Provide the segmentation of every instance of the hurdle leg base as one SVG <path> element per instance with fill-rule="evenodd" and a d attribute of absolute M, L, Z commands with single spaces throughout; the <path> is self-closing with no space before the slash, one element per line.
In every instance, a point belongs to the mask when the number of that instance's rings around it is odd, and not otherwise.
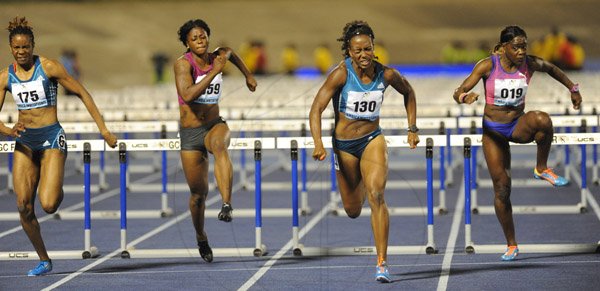
<path fill-rule="evenodd" d="M 588 211 L 587 207 L 583 206 L 581 206 L 580 209 L 580 213 L 583 214 L 588 212 Z"/>
<path fill-rule="evenodd" d="M 478 208 L 474 208 L 471 210 L 472 214 L 479 214 L 479 209 Z"/>
<path fill-rule="evenodd" d="M 300 215 L 305 216 L 307 216 L 311 214 L 312 213 L 312 209 L 308 208 L 304 209 L 301 209 L 300 211 Z"/>
<path fill-rule="evenodd" d="M 440 215 L 445 215 L 449 213 L 448 209 L 444 208 L 439 208 L 438 213 Z"/>
<path fill-rule="evenodd" d="M 163 218 L 169 217 L 173 215 L 173 210 L 171 208 L 167 208 L 167 209 L 161 211 L 160 213 L 160 217 Z"/>
<path fill-rule="evenodd" d="M 120 257 L 121 255 L 121 258 L 125 259 L 129 259 L 131 257 L 129 251 L 125 250 L 123 252 L 122 250 Z"/>
<path fill-rule="evenodd" d="M 260 248 L 255 248 L 253 251 L 253 253 L 254 257 L 259 257 L 267 255 L 268 253 L 266 246 L 263 243 Z"/>
<path fill-rule="evenodd" d="M 471 254 L 475 253 L 475 251 L 474 246 L 469 246 L 465 247 L 465 252 L 469 254 Z"/>
<path fill-rule="evenodd" d="M 427 246 L 426 249 L 426 254 L 430 255 L 433 254 L 438 254 L 438 252 L 437 248 L 434 247 L 436 246 Z"/>

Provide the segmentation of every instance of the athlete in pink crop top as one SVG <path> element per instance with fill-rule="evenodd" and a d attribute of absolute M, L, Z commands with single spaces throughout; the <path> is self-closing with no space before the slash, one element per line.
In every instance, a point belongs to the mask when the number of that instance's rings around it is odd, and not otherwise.
<path fill-rule="evenodd" d="M 534 172 L 534 178 L 546 180 L 555 186 L 563 186 L 569 183 L 566 179 L 555 174 L 547 165 L 547 161 L 553 136 L 552 121 L 547 113 L 539 111 L 524 112 L 524 101 L 531 75 L 536 71 L 544 72 L 568 88 L 574 109 L 579 109 L 582 101 L 578 86 L 569 79 L 562 70 L 538 57 L 527 55 L 527 37 L 525 31 L 517 26 L 508 26 L 500 33 L 500 40 L 493 55 L 478 62 L 471 73 L 455 91 L 453 97 L 457 103 L 471 104 L 478 99 L 478 94 L 470 91 L 480 80 L 484 78 L 486 102 L 484 110 L 482 146 L 494 188 L 495 198 L 494 203 L 497 217 L 502 227 L 508 247 L 501 259 L 507 261 L 514 260 L 518 253 L 510 197 L 511 192 L 510 155 L 509 142 L 522 143 L 529 143 L 535 140 L 537 144 L 537 162 Z"/>
<path fill-rule="evenodd" d="M 177 91 L 179 97 L 180 111 L 180 120 L 181 158 L 184 172 L 191 194 L 189 201 L 189 206 L 201 257 L 209 263 L 213 260 L 212 251 L 208 243 L 207 235 L 204 229 L 204 217 L 205 203 L 208 193 L 208 152 L 213 153 L 215 162 L 214 171 L 223 204 L 217 219 L 227 222 L 232 220 L 231 194 L 233 170 L 227 150 L 230 142 L 230 132 L 228 126 L 220 116 L 218 102 L 222 89 L 222 70 L 227 60 L 231 61 L 245 76 L 248 89 L 254 92 L 257 85 L 255 79 L 239 57 L 229 48 L 219 48 L 211 53 L 208 48 L 209 44 L 210 28 L 203 20 L 197 19 L 188 21 L 181 26 L 178 32 L 179 39 L 187 49 L 186 53 L 177 60 L 174 67 Z"/>

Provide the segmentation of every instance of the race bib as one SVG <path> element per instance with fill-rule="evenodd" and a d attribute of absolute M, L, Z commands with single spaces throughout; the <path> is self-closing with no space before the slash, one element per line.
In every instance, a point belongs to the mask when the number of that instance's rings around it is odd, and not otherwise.
<path fill-rule="evenodd" d="M 220 73 L 214 77 L 210 84 L 206 89 L 203 94 L 193 101 L 193 103 L 200 104 L 217 104 L 222 92 L 222 84 L 223 80 L 222 77 L 222 73 Z M 202 75 L 197 77 L 195 83 L 199 83 L 203 79 L 207 76 L 206 75 Z"/>
<path fill-rule="evenodd" d="M 48 100 L 47 100 L 42 80 L 38 79 L 38 80 L 16 84 L 12 84 L 11 89 L 12 94 L 16 104 L 18 110 L 30 109 L 44 107 L 48 106 Z"/>
<path fill-rule="evenodd" d="M 501 106 L 518 106 L 523 104 L 527 91 L 528 85 L 525 79 L 495 79 L 494 100 L 494 105 Z"/>
<path fill-rule="evenodd" d="M 349 91 L 347 94 L 346 110 L 345 111 L 346 116 L 351 119 L 367 119 L 372 120 L 376 119 L 379 115 L 380 110 L 383 100 L 383 91 L 373 91 L 363 92 Z"/>

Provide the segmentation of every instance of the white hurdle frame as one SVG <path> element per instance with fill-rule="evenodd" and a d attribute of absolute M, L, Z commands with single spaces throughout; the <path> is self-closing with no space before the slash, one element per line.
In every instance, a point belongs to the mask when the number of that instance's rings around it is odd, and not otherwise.
<path fill-rule="evenodd" d="M 82 259 L 95 258 L 99 256 L 99 251 L 97 247 L 92 245 L 91 238 L 91 216 L 87 207 L 87 216 L 84 222 L 84 246 L 83 250 L 72 250 L 48 251 L 49 257 L 53 259 Z M 82 140 L 78 141 L 72 141 L 68 143 L 68 151 L 73 152 L 83 152 L 83 159 L 88 168 L 84 170 L 84 186 L 81 190 L 86 197 L 89 203 L 90 192 L 89 177 L 90 174 L 89 167 L 92 151 L 104 151 L 106 143 L 102 140 Z M 0 252 L 0 260 L 38 260 L 39 258 L 35 251 L 11 251 L 7 252 Z M 0 153 L 8 153 L 14 151 L 14 141 L 3 142 L 0 142 Z M 19 220 L 19 215 L 16 211 L 15 213 L 0 213 L 0 220 Z"/>
<path fill-rule="evenodd" d="M 186 248 L 178 249 L 141 249 L 129 248 L 127 245 L 127 228 L 126 224 L 127 218 L 126 203 L 123 199 L 123 195 L 125 195 L 126 179 L 123 178 L 124 173 L 121 173 L 121 187 L 122 191 L 121 214 L 121 235 L 120 239 L 121 253 L 121 258 L 160 258 L 191 257 L 200 257 L 197 249 Z M 105 151 L 118 151 L 122 162 L 121 168 L 124 168 L 123 164 L 126 160 L 127 147 L 133 149 L 128 151 L 156 151 L 160 150 L 173 151 L 180 150 L 180 139 L 163 139 L 161 140 L 124 140 L 119 143 L 119 147 L 114 149 L 108 147 Z M 255 230 L 255 247 L 249 248 L 213 248 L 213 255 L 221 257 L 262 256 L 267 254 L 267 248 L 262 242 L 262 223 L 257 223 Z M 229 150 L 254 149 L 252 150 L 273 149 L 277 148 L 275 138 L 232 138 Z M 257 217 L 261 217 L 262 210 L 259 206 L 251 213 Z M 286 209 L 266 209 L 267 212 L 280 212 L 285 211 L 290 212 Z M 237 212 L 245 213 L 251 211 L 245 211 L 233 210 L 236 217 L 244 216 Z M 205 214 L 217 216 L 217 211 L 212 211 L 206 210 Z M 140 144 L 146 144 L 142 147 L 133 147 Z M 257 188 L 259 192 L 261 188 Z"/>
<path fill-rule="evenodd" d="M 580 202 L 575 205 L 556 205 L 552 206 L 546 205 L 513 205 L 513 214 L 565 214 L 582 213 L 586 211 L 587 204 L 584 193 L 582 193 Z M 581 127 L 582 123 L 589 127 L 597 127 L 600 121 L 598 116 L 592 115 L 575 115 L 571 116 L 551 116 L 554 128 L 566 128 Z M 479 186 L 477 187 L 471 187 L 471 211 L 475 214 L 490 215 L 495 214 L 494 206 L 480 206 L 477 201 L 479 187 L 492 187 L 492 183 L 490 179 L 481 181 L 476 175 L 474 182 Z M 548 182 L 529 178 L 521 179 L 512 179 L 513 188 L 518 187 L 548 187 Z M 461 117 L 458 121 L 458 126 L 464 128 L 474 124 L 480 129 L 482 125 L 482 116 L 476 117 Z M 564 136 L 570 134 L 555 133 L 553 145 L 561 145 L 567 147 L 573 144 L 564 142 Z M 570 181 L 575 180 L 572 173 L 572 163 L 565 164 L 564 175 Z M 468 135 L 472 142 L 471 146 L 481 147 L 481 134 Z M 454 146 L 454 142 L 459 142 L 460 136 L 453 136 L 450 141 Z M 593 134 L 586 134 L 580 133 L 582 139 L 589 138 L 593 138 Z M 595 162 L 592 166 L 593 172 L 597 170 L 598 165 Z M 523 146 L 524 144 L 510 143 L 513 146 Z M 591 145 L 598 145 L 591 140 Z M 525 145 L 530 145 L 535 143 L 525 144 Z M 473 152 L 473 157 L 477 154 Z M 592 182 L 595 179 L 593 175 Z"/>
<path fill-rule="evenodd" d="M 292 251 L 295 256 L 331 256 L 354 255 L 376 255 L 376 250 L 375 246 L 355 246 L 333 247 L 305 247 L 299 240 L 299 228 L 296 218 L 293 223 L 292 232 Z M 426 245 L 418 246 L 388 246 L 387 250 L 387 254 L 391 255 L 414 254 L 434 254 L 438 252 L 434 239 L 433 213 L 430 213 L 427 228 L 427 235 L 428 237 Z M 288 138 L 277 138 L 277 144 L 279 149 L 288 149 L 292 151 L 292 161 L 294 157 L 293 151 L 302 148 L 314 148 L 314 143 L 312 138 L 302 137 L 292 137 Z M 433 150 L 433 147 L 445 147 L 447 138 L 445 135 L 423 135 L 419 137 L 423 141 L 416 146 L 420 148 L 430 146 Z M 432 206 L 430 211 L 427 207 L 387 207 L 390 214 L 394 213 L 415 212 L 415 208 L 419 215 L 433 210 Z M 409 147 L 407 140 L 407 136 L 387 136 L 386 140 L 388 147 Z M 322 138 L 324 148 L 332 148 L 331 137 L 326 136 Z M 336 198 L 331 198 L 328 207 L 336 210 L 339 200 L 335 192 Z M 361 214 L 370 215 L 370 208 L 363 208 Z M 432 191 L 433 185 L 429 185 L 428 191 Z M 292 191 L 296 183 L 292 182 Z M 427 143 L 428 140 L 432 142 L 429 146 Z"/>
<path fill-rule="evenodd" d="M 465 251 L 468 253 L 501 253 L 505 251 L 506 245 L 502 244 L 484 244 L 478 245 L 473 242 L 471 228 L 471 208 L 470 204 L 471 200 L 471 181 L 466 177 L 470 177 L 471 149 L 473 145 L 481 146 L 481 135 L 455 135 L 451 137 L 451 141 L 454 146 L 463 146 L 465 155 L 464 162 L 464 184 L 465 206 L 464 210 L 465 220 Z M 600 253 L 600 241 L 594 243 L 572 244 L 519 244 L 519 249 L 524 252 L 535 253 Z M 596 133 L 579 133 L 577 134 L 555 134 L 555 144 L 568 145 L 580 145 L 597 144 L 600 139 L 600 134 Z M 587 188 L 582 187 L 581 192 L 583 204 L 585 202 L 585 195 L 592 195 Z M 511 144 L 512 145 L 535 145 L 535 143 L 523 144 Z M 534 206 L 542 208 L 544 206 Z"/>

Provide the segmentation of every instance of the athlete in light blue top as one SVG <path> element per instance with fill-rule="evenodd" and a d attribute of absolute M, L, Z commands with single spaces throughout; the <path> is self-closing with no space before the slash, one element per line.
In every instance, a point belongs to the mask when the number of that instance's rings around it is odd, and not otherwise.
<path fill-rule="evenodd" d="M 109 132 L 91 96 L 82 85 L 68 74 L 61 63 L 32 54 L 35 44 L 32 29 L 25 18 L 16 17 L 8 26 L 10 47 L 15 63 L 0 72 L 0 109 L 4 103 L 7 91 L 11 93 L 19 111 L 17 124 L 10 128 L 0 121 L 0 133 L 16 138 L 13 169 L 13 182 L 21 224 L 28 237 L 32 243 L 41 261 L 38 266 L 28 272 L 28 276 L 39 276 L 52 270 L 52 264 L 41 236 L 40 227 L 34 212 L 34 204 L 36 193 L 44 211 L 51 214 L 57 210 L 63 198 L 64 167 L 66 158 L 66 141 L 64 132 L 58 121 L 56 104 L 57 90 L 57 83 L 76 94 L 82 101 L 99 128 L 102 135 L 109 146 L 116 147 L 117 137 Z"/>
<path fill-rule="evenodd" d="M 383 99 L 385 88 L 389 85 L 403 95 L 409 124 L 408 141 L 411 148 L 415 148 L 419 141 L 416 125 L 416 100 L 414 91 L 408 81 L 394 69 L 386 67 L 375 61 L 374 50 L 374 33 L 366 22 L 354 21 L 345 25 L 342 37 L 337 40 L 342 42 L 342 50 L 347 58 L 330 73 L 314 99 L 310 113 L 310 125 L 315 147 L 312 157 L 317 160 L 325 160 L 327 153 L 322 143 L 321 120 L 322 113 L 332 99 L 335 113 L 335 125 L 333 145 L 334 149 L 338 183 L 344 209 L 349 217 L 354 218 L 359 216 L 366 198 L 372 210 L 371 219 L 378 259 L 376 271 L 376 280 L 382 282 L 391 282 L 386 260 L 389 228 L 389 216 L 384 197 L 384 193 L 387 177 L 387 147 L 379 125 L 379 114 Z"/>

